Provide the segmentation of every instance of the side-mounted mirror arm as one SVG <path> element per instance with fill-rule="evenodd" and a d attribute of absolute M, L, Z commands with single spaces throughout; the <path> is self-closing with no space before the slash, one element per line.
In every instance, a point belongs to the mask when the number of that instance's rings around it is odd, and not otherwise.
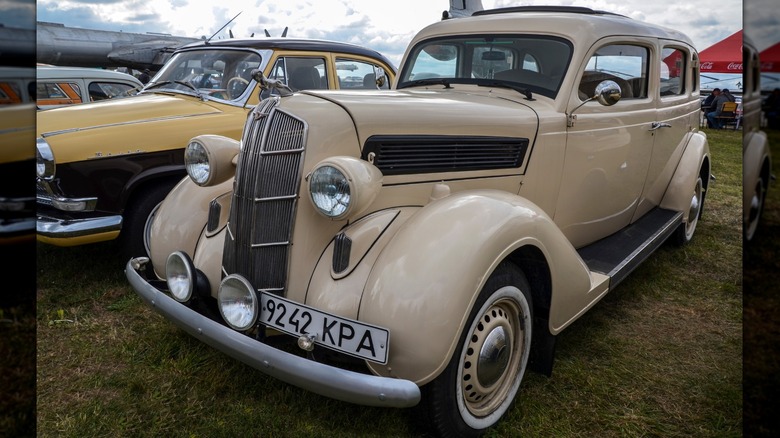
<path fill-rule="evenodd" d="M 577 118 L 574 112 L 587 103 L 597 99 L 603 106 L 612 106 L 620 100 L 622 91 L 620 87 L 616 82 L 610 80 L 606 80 L 599 83 L 595 88 L 594 95 L 576 107 L 569 113 L 567 113 L 567 127 L 573 127 Z"/>

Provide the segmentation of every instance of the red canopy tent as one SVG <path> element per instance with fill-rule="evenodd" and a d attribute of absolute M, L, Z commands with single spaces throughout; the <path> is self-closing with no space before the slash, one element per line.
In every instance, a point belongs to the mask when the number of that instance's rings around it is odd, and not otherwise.
<path fill-rule="evenodd" d="M 759 53 L 759 57 L 761 64 L 760 70 L 763 72 L 780 72 L 780 43 L 778 43 L 764 50 Z"/>
<path fill-rule="evenodd" d="M 742 29 L 735 33 L 715 44 L 703 50 L 699 53 L 700 61 L 700 71 L 703 73 L 730 73 L 741 74 L 743 70 L 742 46 L 743 34 Z"/>

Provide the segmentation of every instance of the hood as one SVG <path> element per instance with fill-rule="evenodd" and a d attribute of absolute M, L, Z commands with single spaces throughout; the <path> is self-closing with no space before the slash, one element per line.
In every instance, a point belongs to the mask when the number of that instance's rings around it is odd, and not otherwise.
<path fill-rule="evenodd" d="M 202 101 L 198 98 L 181 95 L 155 94 L 144 94 L 125 98 L 113 99 L 86 104 L 80 104 L 47 110 L 39 111 L 37 115 L 37 129 L 38 135 L 67 131 L 95 129 L 112 125 L 123 124 L 134 124 L 165 119 L 182 118 L 223 112 L 217 106 L 226 104 L 215 105 L 208 101 Z"/>
<path fill-rule="evenodd" d="M 334 91 L 322 92 L 308 91 L 304 93 L 326 99 L 342 107 L 353 118 L 361 145 L 372 135 L 434 135 L 523 137 L 533 141 L 538 127 L 538 112 L 528 104 L 548 105 L 540 100 L 524 101 L 523 96 L 492 92 L 488 89 L 473 93 L 455 90 L 409 90 L 357 92 Z"/>

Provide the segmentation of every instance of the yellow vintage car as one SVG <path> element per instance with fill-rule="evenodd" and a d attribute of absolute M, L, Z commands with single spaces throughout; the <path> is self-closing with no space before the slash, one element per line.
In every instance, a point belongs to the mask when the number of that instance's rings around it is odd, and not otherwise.
<path fill-rule="evenodd" d="M 158 312 L 196 338 L 276 378 L 329 397 L 369 406 L 410 407 L 423 404 L 434 432 L 442 436 L 478 436 L 499 421 L 516 398 L 526 369 L 551 374 L 556 336 L 591 308 L 666 240 L 685 245 L 693 239 L 710 185 L 711 159 L 706 135 L 699 131 L 699 58 L 688 36 L 611 13 L 576 7 L 515 7 L 480 11 L 469 17 L 442 20 L 423 29 L 410 42 L 391 91 L 296 91 L 271 78 L 257 77 L 273 96 L 256 105 L 247 120 L 240 142 L 217 134 L 192 137 L 184 155 L 188 174 L 163 202 L 151 226 L 150 258 L 141 253 L 127 262 L 126 275 L 135 291 Z M 282 339 L 291 342 L 288 349 L 277 348 Z"/>
<path fill-rule="evenodd" d="M 179 49 L 143 89 L 135 96 L 41 111 L 37 116 L 37 196 L 38 212 L 37 241 L 58 246 L 72 246 L 120 238 L 123 250 L 130 256 L 147 253 L 149 224 L 157 206 L 175 184 L 185 177 L 183 151 L 189 139 L 200 134 L 217 134 L 238 140 L 248 112 L 260 101 L 257 83 L 250 75 L 253 69 L 298 89 L 378 88 L 377 83 L 361 79 L 385 75 L 392 78 L 395 70 L 390 61 L 376 51 L 350 44 L 327 41 L 286 38 L 256 38 L 196 42 Z M 358 74 L 362 75 L 359 84 L 348 80 Z"/>

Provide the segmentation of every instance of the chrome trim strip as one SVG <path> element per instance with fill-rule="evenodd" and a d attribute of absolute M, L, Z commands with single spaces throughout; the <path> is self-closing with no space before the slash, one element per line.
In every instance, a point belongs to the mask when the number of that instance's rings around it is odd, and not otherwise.
<path fill-rule="evenodd" d="M 42 133 L 41 137 L 45 138 L 57 135 L 75 132 L 78 132 L 104 128 L 108 127 L 112 127 L 138 124 L 142 123 L 157 122 L 161 121 L 181 119 L 206 116 L 214 113 L 212 112 L 205 112 L 207 113 L 202 113 L 186 115 L 180 115 L 161 117 L 130 121 L 91 126 L 79 128 L 72 128 L 61 130 Z"/>
<path fill-rule="evenodd" d="M 133 267 L 145 264 L 149 260 L 129 259 L 124 272 L 131 285 L 144 301 L 156 311 L 189 334 L 216 349 L 268 375 L 306 390 L 331 398 L 366 406 L 406 408 L 418 405 L 421 396 L 419 387 L 413 381 L 364 374 L 327 365 L 288 353 L 257 341 L 195 312 L 155 288 L 145 281 Z"/>
<path fill-rule="evenodd" d="M 282 246 L 286 246 L 290 244 L 289 240 L 283 242 L 275 242 L 267 243 L 251 244 L 250 247 L 253 248 L 260 248 L 269 247 Z M 274 289 L 276 288 L 271 288 Z"/>
<path fill-rule="evenodd" d="M 96 197 L 82 198 L 72 198 L 54 197 L 37 195 L 36 199 L 37 203 L 53 207 L 59 210 L 73 212 L 71 211 L 90 212 L 95 210 L 98 199 Z M 68 205 L 71 204 L 78 204 L 83 203 L 85 204 L 84 208 L 73 208 Z"/>
<path fill-rule="evenodd" d="M 37 216 L 36 229 L 37 233 L 43 236 L 55 238 L 68 238 L 120 230 L 122 223 L 122 215 L 86 219 L 70 220 L 64 220 L 43 216 Z"/>
<path fill-rule="evenodd" d="M 298 197 L 297 193 L 292 195 L 280 196 L 275 197 L 255 198 L 254 197 L 254 202 L 265 202 L 281 200 L 288 200 L 297 198 Z"/>

